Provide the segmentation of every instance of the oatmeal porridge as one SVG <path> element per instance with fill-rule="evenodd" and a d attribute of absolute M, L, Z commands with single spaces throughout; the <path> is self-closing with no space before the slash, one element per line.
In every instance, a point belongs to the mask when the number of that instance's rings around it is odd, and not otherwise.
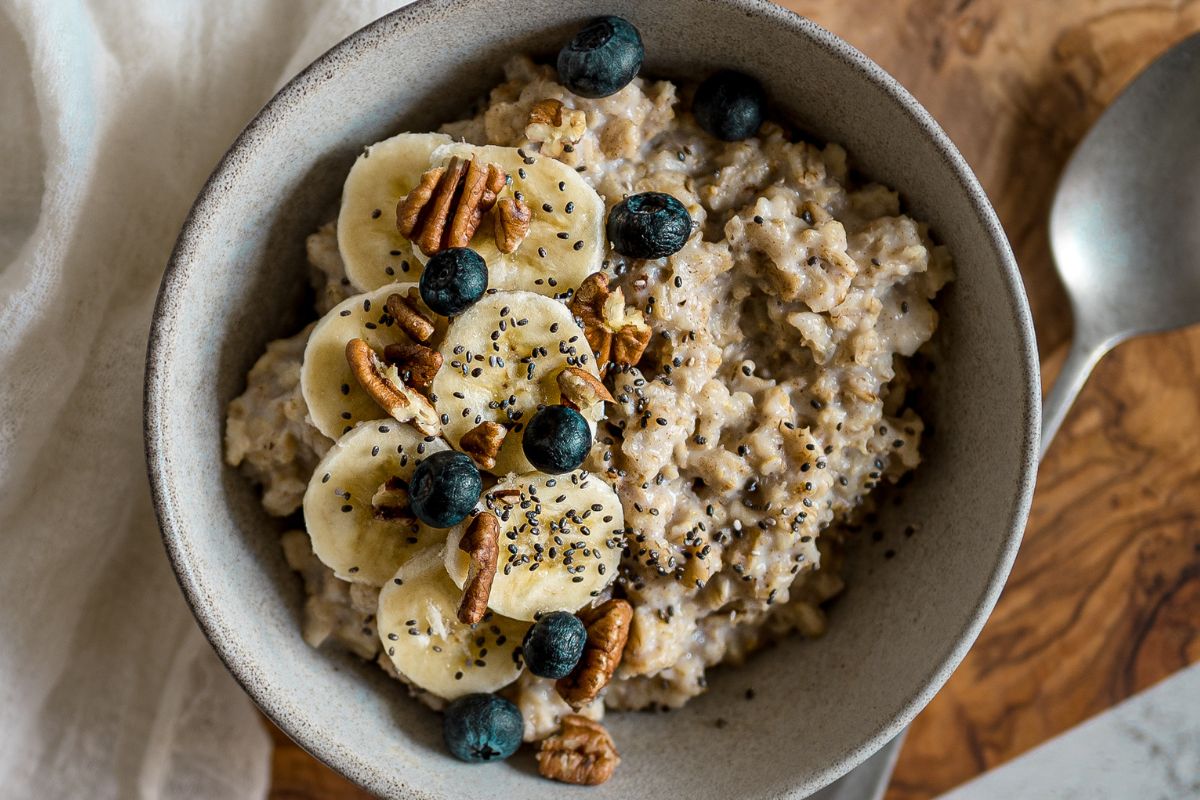
<path fill-rule="evenodd" d="M 347 179 L 339 217 L 308 237 L 320 321 L 268 346 L 228 411 L 226 459 L 263 488 L 263 508 L 281 518 L 303 508 L 306 528 L 283 535 L 284 554 L 307 588 L 303 637 L 313 646 L 338 645 L 384 668 L 430 706 L 447 710 L 447 744 L 460 758 L 488 760 L 456 748 L 459 727 L 516 706 L 520 739 L 542 743 L 538 766 L 546 776 L 577 783 L 601 783 L 619 760 L 601 721 L 606 709 L 675 708 L 705 690 L 708 667 L 741 661 L 762 645 L 793 632 L 817 638 L 827 627 L 823 604 L 842 591 L 840 530 L 868 506 L 873 489 L 916 468 L 924 423 L 906 401 L 911 383 L 907 361 L 935 332 L 934 297 L 952 275 L 951 258 L 887 187 L 853 179 L 841 146 L 809 144 L 781 123 L 760 120 L 761 90 L 747 77 L 723 72 L 698 88 L 640 77 L 621 59 L 635 41 L 614 17 L 606 37 L 576 37 L 554 67 L 515 57 L 477 115 L 428 134 L 403 134 L 365 148 Z M 618 48 L 597 69 L 587 47 Z"/>

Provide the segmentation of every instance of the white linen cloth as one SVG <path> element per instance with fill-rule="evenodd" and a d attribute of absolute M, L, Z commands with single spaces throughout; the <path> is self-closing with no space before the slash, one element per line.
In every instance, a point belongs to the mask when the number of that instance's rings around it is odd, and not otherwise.
<path fill-rule="evenodd" d="M 253 798 L 266 794 L 271 744 L 257 714 L 203 639 L 179 591 L 161 546 L 145 476 L 141 431 L 143 361 L 155 292 L 180 225 L 207 175 L 244 124 L 289 77 L 342 37 L 401 3 L 364 0 L 0 0 L 0 795 L 6 798 Z"/>

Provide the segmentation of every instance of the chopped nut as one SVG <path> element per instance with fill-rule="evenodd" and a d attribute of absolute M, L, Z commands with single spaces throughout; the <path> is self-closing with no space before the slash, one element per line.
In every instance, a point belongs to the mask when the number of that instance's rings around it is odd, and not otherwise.
<path fill-rule="evenodd" d="M 594 700 L 611 679 L 622 657 L 629 634 L 633 613 L 629 602 L 619 599 L 610 599 L 597 607 L 579 612 L 578 616 L 585 624 L 587 631 L 587 639 L 583 653 L 574 672 L 556 682 L 557 693 L 576 711 Z"/>
<path fill-rule="evenodd" d="M 423 391 L 428 390 L 441 367 L 444 359 L 441 353 L 422 344 L 408 343 L 388 344 L 384 350 L 384 360 L 398 368 L 402 379 L 406 384 Z"/>
<path fill-rule="evenodd" d="M 416 518 L 411 509 L 408 483 L 398 477 L 393 476 L 383 483 L 373 496 L 372 501 L 375 519 L 415 522 Z"/>
<path fill-rule="evenodd" d="M 639 361 L 650 340 L 652 332 L 641 311 L 626 305 L 622 289 L 617 288 L 604 302 L 601 311 L 601 316 L 606 326 L 615 333 L 613 346 L 612 361 L 618 365 L 634 365 Z"/>
<path fill-rule="evenodd" d="M 425 435 L 434 436 L 441 434 L 438 414 L 429 400 L 416 391 L 404 385 L 394 367 L 384 362 L 364 340 L 355 338 L 346 343 L 346 357 L 354 375 L 365 391 L 391 416 L 399 422 L 410 422 Z"/>
<path fill-rule="evenodd" d="M 604 273 L 594 273 L 585 279 L 577 289 L 568 304 L 568 308 L 581 322 L 587 342 L 595 354 L 598 364 L 603 367 L 611 358 L 612 334 L 603 323 L 601 314 L 605 300 L 609 297 L 608 278 Z"/>
<path fill-rule="evenodd" d="M 512 505 L 518 502 L 521 494 L 520 490 L 516 488 L 507 488 L 493 491 L 490 495 L 492 499 L 506 505 Z"/>
<path fill-rule="evenodd" d="M 539 773 L 545 777 L 567 783 L 582 785 L 597 785 L 609 780 L 621 760 L 610 735 L 600 723 L 576 714 L 570 714 L 563 717 L 560 730 L 541 742 L 537 758 Z"/>
<path fill-rule="evenodd" d="M 432 169 L 423 174 L 416 188 L 398 203 L 396 213 L 397 231 L 417 244 L 425 255 L 432 255 L 447 248 L 467 246 L 480 224 L 484 214 L 491 210 L 506 182 L 506 173 L 495 164 L 481 164 L 472 158 L 469 162 L 454 156 L 446 166 Z"/>
<path fill-rule="evenodd" d="M 644 327 L 629 324 L 624 326 L 616 333 L 613 345 L 613 362 L 619 365 L 633 365 L 638 362 L 648 345 L 652 335 L 652 331 L 648 326 Z"/>
<path fill-rule="evenodd" d="M 464 434 L 459 443 L 460 448 L 474 459 L 479 466 L 485 469 L 492 469 L 495 465 L 497 456 L 508 429 L 497 423 L 490 421 L 484 421 L 471 430 Z"/>
<path fill-rule="evenodd" d="M 586 370 L 572 366 L 567 366 L 558 374 L 556 379 L 564 404 L 572 406 L 577 410 L 589 408 L 600 402 L 614 402 L 612 395 L 596 376 Z"/>
<path fill-rule="evenodd" d="M 458 620 L 465 624 L 476 624 L 482 620 L 486 612 L 490 591 L 497 568 L 498 552 L 499 519 L 493 514 L 485 511 L 475 516 L 458 544 L 459 549 L 469 555 L 470 561 L 462 599 L 457 611 Z"/>
<path fill-rule="evenodd" d="M 531 106 L 527 124 L 545 124 L 552 125 L 561 124 L 563 104 L 559 99 L 547 98 L 536 102 Z"/>
<path fill-rule="evenodd" d="M 415 292 L 410 289 L 410 296 L 405 296 L 398 293 L 389 295 L 385 304 L 386 311 L 396 322 L 403 332 L 416 342 L 426 342 L 433 336 L 435 329 L 433 322 L 423 313 L 419 309 L 416 304 Z"/>
<path fill-rule="evenodd" d="M 585 111 L 565 107 L 562 102 L 556 99 L 548 98 L 537 102 L 531 107 L 527 125 L 525 129 L 525 136 L 530 142 L 540 143 L 540 154 L 555 158 L 562 153 L 567 145 L 574 145 L 582 139 L 588 128 Z"/>
<path fill-rule="evenodd" d="M 610 290 L 607 277 L 602 273 L 595 273 L 587 277 L 574 294 L 568 305 L 569 310 L 580 319 L 587 340 L 604 372 L 611 363 L 620 366 L 635 365 L 643 354 L 650 340 L 652 331 L 640 311 L 625 305 L 622 289 Z"/>
<path fill-rule="evenodd" d="M 497 203 L 495 214 L 495 240 L 500 253 L 514 253 L 529 232 L 532 213 L 528 206 L 516 198 L 506 198 Z"/>

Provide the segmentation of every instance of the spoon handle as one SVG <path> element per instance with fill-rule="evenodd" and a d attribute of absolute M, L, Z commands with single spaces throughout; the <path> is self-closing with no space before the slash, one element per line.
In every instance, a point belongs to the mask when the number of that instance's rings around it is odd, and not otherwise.
<path fill-rule="evenodd" d="M 1077 336 L 1057 378 L 1044 402 L 1042 417 L 1041 448 L 1040 456 L 1044 457 L 1046 452 L 1078 394 L 1086 382 L 1092 370 L 1101 357 L 1107 352 L 1109 346 L 1092 344 Z"/>

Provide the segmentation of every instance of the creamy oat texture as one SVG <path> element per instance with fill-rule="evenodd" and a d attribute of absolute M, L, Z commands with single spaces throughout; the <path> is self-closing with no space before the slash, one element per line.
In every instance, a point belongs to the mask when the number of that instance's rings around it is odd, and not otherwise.
<path fill-rule="evenodd" d="M 631 303 L 642 309 L 656 334 L 639 367 L 615 375 L 609 415 L 586 466 L 616 482 L 630 535 L 615 589 L 633 604 L 636 613 L 623 662 L 602 701 L 609 708 L 677 707 L 705 689 L 705 668 L 723 662 L 738 663 L 757 647 L 792 631 L 818 637 L 827 625 L 821 604 L 842 590 L 838 529 L 862 510 L 867 493 L 884 481 L 894 482 L 918 464 L 922 421 L 904 402 L 911 381 L 904 361 L 931 337 L 938 319 L 930 301 L 953 274 L 948 252 L 930 241 L 925 226 L 901 213 L 898 195 L 884 186 L 852 182 L 842 147 L 793 141 L 782 127 L 768 122 L 755 139 L 720 143 L 699 130 L 672 83 L 638 79 L 612 97 L 585 101 L 555 83 L 554 71 L 518 57 L 478 117 L 444 126 L 444 132 L 473 143 L 540 148 L 525 136 L 530 107 L 549 97 L 586 114 L 584 138 L 558 153 L 612 205 L 629 193 L 669 192 L 686 205 L 699 231 L 680 252 L 664 260 L 627 262 L 614 254 L 606 266 Z M 306 423 L 296 380 L 306 332 L 272 344 L 251 373 L 247 393 L 230 404 L 227 457 L 263 485 L 266 510 L 281 516 L 296 510 L 313 466 L 330 443 Z M 309 593 L 304 637 L 313 645 L 334 639 L 366 659 L 379 656 L 370 602 L 360 602 L 305 550 L 307 542 L 290 533 L 285 541 L 289 562 L 303 574 Z M 547 681 L 526 674 L 506 691 L 522 706 L 528 740 L 549 735 L 567 709 Z M 319 311 L 346 295 L 334 230 L 328 225 L 309 239 L 310 262 L 328 276 Z M 584 713 L 601 716 L 599 700 Z"/>
<path fill-rule="evenodd" d="M 276 516 L 287 516 L 299 508 L 308 483 L 317 464 L 333 443 L 309 423 L 307 408 L 300 389 L 300 369 L 305 347 L 314 324 L 310 324 L 294 336 L 271 342 L 248 374 L 246 391 L 229 404 L 225 438 L 226 461 L 233 466 L 240 466 L 247 476 L 263 487 L 262 503 L 267 512 Z M 345 274 L 337 246 L 335 224 L 329 223 L 307 238 L 306 247 L 316 298 L 316 312 L 321 316 L 353 293 Z"/>

